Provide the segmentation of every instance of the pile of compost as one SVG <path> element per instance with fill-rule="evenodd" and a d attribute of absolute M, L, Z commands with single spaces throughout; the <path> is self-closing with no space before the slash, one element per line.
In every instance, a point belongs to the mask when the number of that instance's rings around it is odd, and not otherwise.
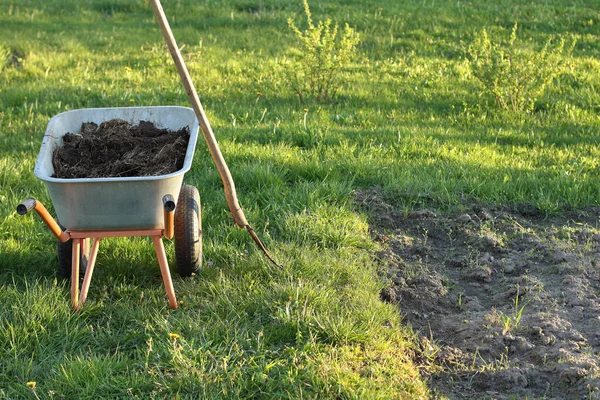
<path fill-rule="evenodd" d="M 157 128 L 153 123 L 146 121 L 141 121 L 137 126 L 120 119 L 113 119 L 99 124 L 89 122 L 83 123 L 79 133 L 67 133 L 63 138 L 63 145 L 55 149 L 53 155 L 54 177 L 67 179 L 80 178 L 125 177 L 152 176 L 164 175 L 178 171 L 183 167 L 190 135 L 187 127 L 175 131 Z"/>

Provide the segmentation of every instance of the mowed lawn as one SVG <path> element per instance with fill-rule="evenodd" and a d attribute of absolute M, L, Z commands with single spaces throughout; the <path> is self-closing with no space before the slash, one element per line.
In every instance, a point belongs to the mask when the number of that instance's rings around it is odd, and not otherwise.
<path fill-rule="evenodd" d="M 302 103 L 287 81 L 286 66 L 299 55 L 299 44 L 287 21 L 291 17 L 302 30 L 306 25 L 301 1 L 253 0 L 164 0 L 164 7 L 237 186 L 240 201 L 251 223 L 284 268 L 272 267 L 230 217 L 220 179 L 204 143 L 199 141 L 192 170 L 184 176 L 186 183 L 198 186 L 203 203 L 204 269 L 192 279 L 173 278 L 181 308 L 169 310 L 151 240 L 144 238 L 103 240 L 89 298 L 82 311 L 74 314 L 69 307 L 69 284 L 57 278 L 56 241 L 35 215 L 18 216 L 13 209 L 24 198 L 35 197 L 53 210 L 46 188 L 32 173 L 45 127 L 51 117 L 68 109 L 189 104 L 148 2 L 140 0 L 36 1 L 0 1 L 0 398 L 426 398 L 430 393 L 415 363 L 411 332 L 402 326 L 401 311 L 380 301 L 377 254 L 381 247 L 369 235 L 369 219 L 354 201 L 353 191 L 380 185 L 387 201 L 404 213 L 427 207 L 441 212 L 485 204 L 552 214 L 597 204 L 600 197 L 600 9 L 598 3 L 581 1 L 369 1 L 325 0 L 311 2 L 312 18 L 350 24 L 361 36 L 355 57 L 340 74 L 346 83 L 332 101 L 318 102 L 306 95 Z M 469 46 L 484 27 L 492 39 L 507 41 L 516 22 L 520 44 L 530 52 L 540 51 L 550 36 L 577 39 L 571 57 L 566 53 L 547 89 L 536 99 L 532 112 L 504 110 L 474 77 L 467 57 Z M 174 264 L 173 245 L 167 242 L 168 259 Z"/>

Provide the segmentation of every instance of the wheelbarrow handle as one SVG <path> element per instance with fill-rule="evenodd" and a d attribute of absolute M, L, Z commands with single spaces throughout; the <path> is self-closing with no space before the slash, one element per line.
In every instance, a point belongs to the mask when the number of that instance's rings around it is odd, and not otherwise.
<path fill-rule="evenodd" d="M 176 206 L 175 201 L 173 196 L 169 194 L 163 196 L 162 201 L 163 201 L 163 205 L 166 211 L 169 212 L 174 211 Z"/>
<path fill-rule="evenodd" d="M 163 196 L 162 200 L 164 209 L 164 228 L 163 235 L 168 239 L 172 239 L 174 235 L 174 211 L 176 207 L 175 199 L 172 195 L 168 194 Z"/>
<path fill-rule="evenodd" d="M 31 198 L 25 200 L 16 207 L 16 210 L 19 215 L 24 215 L 36 207 L 37 203 L 35 199 Z"/>
<path fill-rule="evenodd" d="M 70 239 L 69 233 L 63 231 L 59 225 L 49 213 L 42 203 L 32 198 L 28 198 L 17 206 L 16 210 L 18 214 L 23 215 L 27 214 L 31 209 L 35 210 L 55 236 L 58 240 L 64 243 Z"/>

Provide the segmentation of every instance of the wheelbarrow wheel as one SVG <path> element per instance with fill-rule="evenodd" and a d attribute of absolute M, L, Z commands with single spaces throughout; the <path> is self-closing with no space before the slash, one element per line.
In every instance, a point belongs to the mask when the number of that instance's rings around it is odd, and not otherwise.
<path fill-rule="evenodd" d="M 71 238 L 66 242 L 61 242 L 57 240 L 57 248 L 59 267 L 58 273 L 61 278 L 67 279 L 71 279 L 72 263 L 72 250 L 73 242 Z M 82 250 L 81 251 L 80 272 L 80 277 L 82 277 L 86 272 L 89 254 L 88 254 L 90 247 L 89 248 L 90 240 L 85 238 Z"/>
<path fill-rule="evenodd" d="M 201 268 L 202 260 L 202 239 L 201 216 L 201 206 L 199 193 L 195 186 L 188 185 L 184 185 L 180 192 L 174 217 L 174 241 L 177 270 L 180 276 L 185 277 L 190 276 Z"/>

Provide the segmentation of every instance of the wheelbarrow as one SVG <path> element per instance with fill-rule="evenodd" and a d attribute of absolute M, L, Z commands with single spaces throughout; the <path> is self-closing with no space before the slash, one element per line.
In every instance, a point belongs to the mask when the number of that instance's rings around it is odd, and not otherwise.
<path fill-rule="evenodd" d="M 202 257 L 200 200 L 197 189 L 190 185 L 181 186 L 184 173 L 190 169 L 199 129 L 201 129 L 209 151 L 222 180 L 228 206 L 235 223 L 246 230 L 269 261 L 281 268 L 269 253 L 247 220 L 238 200 L 233 179 L 222 154 L 173 35 L 159 0 L 151 0 L 152 7 L 193 109 L 172 106 L 90 109 L 73 110 L 55 116 L 49 123 L 35 168 L 35 175 L 45 181 L 60 223 L 54 220 L 39 201 L 29 199 L 18 205 L 17 212 L 23 215 L 34 208 L 60 242 L 58 246 L 60 270 L 62 274 L 71 277 L 71 299 L 73 308 L 77 311 L 86 300 L 97 254 L 100 239 L 107 237 L 130 236 L 152 236 L 170 306 L 178 308 L 162 240 L 175 236 L 175 254 L 178 272 L 183 276 L 191 275 L 200 265 Z M 77 132 L 84 121 L 98 123 L 117 118 L 133 123 L 145 120 L 164 128 L 175 130 L 187 125 L 191 133 L 183 168 L 175 173 L 156 177 L 72 179 L 53 179 L 52 152 L 67 132 Z M 79 294 L 79 270 L 86 271 Z"/>
<path fill-rule="evenodd" d="M 34 199 L 27 199 L 17 206 L 17 212 L 22 215 L 34 209 L 58 239 L 59 274 L 71 280 L 71 303 L 74 310 L 78 310 L 86 300 L 101 239 L 111 237 L 138 236 L 148 236 L 152 238 L 170 307 L 176 310 L 177 302 L 162 238 L 174 238 L 175 256 L 178 273 L 182 276 L 189 276 L 201 266 L 202 258 L 201 206 L 198 191 L 194 186 L 182 184 L 184 174 L 191 168 L 199 127 L 194 111 L 190 108 L 171 106 L 154 107 L 100 108 L 71 110 L 57 115 L 49 121 L 34 170 L 35 175 L 46 183 L 58 220 L 52 217 L 41 202 Z M 159 176 L 62 179 L 53 177 L 54 171 L 52 157 L 54 149 L 62 144 L 63 136 L 70 132 L 78 132 L 83 122 L 101 123 L 115 118 L 122 119 L 133 125 L 145 120 L 153 123 L 158 127 L 176 131 L 186 126 L 190 135 L 183 168 L 173 173 Z M 80 272 L 85 273 L 80 291 Z"/>

